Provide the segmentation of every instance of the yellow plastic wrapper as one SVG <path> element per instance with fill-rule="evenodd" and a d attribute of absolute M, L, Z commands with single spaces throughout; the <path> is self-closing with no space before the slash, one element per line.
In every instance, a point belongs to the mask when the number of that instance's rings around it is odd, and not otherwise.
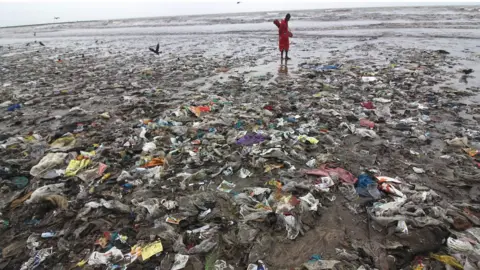
<path fill-rule="evenodd" d="M 81 267 L 83 267 L 87 262 L 84 260 L 82 260 L 76 264 L 76 266 Z"/>
<path fill-rule="evenodd" d="M 444 255 L 432 254 L 430 256 L 435 259 L 453 267 L 459 270 L 463 270 L 464 269 L 460 262 L 453 257 L 448 255 Z"/>
<path fill-rule="evenodd" d="M 299 141 L 303 142 L 307 141 L 311 144 L 317 144 L 319 142 L 316 138 L 312 137 L 309 137 L 305 135 L 300 135 L 298 138 Z"/>
<path fill-rule="evenodd" d="M 65 176 L 74 176 L 82 169 L 86 168 L 91 162 L 91 160 L 89 159 L 84 159 L 80 160 L 72 160 L 70 161 L 68 166 L 65 171 Z"/>
<path fill-rule="evenodd" d="M 142 258 L 144 261 L 157 254 L 163 251 L 163 247 L 161 241 L 155 241 L 157 242 L 150 243 L 143 247 L 142 248 L 141 255 L 142 253 Z"/>
<path fill-rule="evenodd" d="M 281 168 L 285 165 L 281 164 L 266 164 L 264 167 L 265 171 L 264 169 L 264 172 L 269 172 L 275 169 Z"/>
<path fill-rule="evenodd" d="M 57 148 L 72 147 L 75 145 L 76 141 L 75 137 L 72 134 L 71 136 L 67 136 L 56 139 L 56 140 L 49 145 L 53 148 Z"/>

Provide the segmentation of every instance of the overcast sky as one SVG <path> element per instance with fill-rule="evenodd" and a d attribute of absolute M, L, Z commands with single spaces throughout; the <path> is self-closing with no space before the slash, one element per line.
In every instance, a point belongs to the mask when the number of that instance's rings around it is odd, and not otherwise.
<path fill-rule="evenodd" d="M 0 0 L 0 26 L 6 26 L 32 24 L 50 23 L 54 21 L 53 17 L 61 17 L 57 22 L 89 20 L 166 16 L 181 15 L 262 11 L 283 10 L 333 8 L 352 7 L 363 7 L 382 6 L 452 4 L 459 2 L 424 1 L 403 0 L 392 2 L 370 0 L 352 0 L 348 2 L 337 2 L 330 0 L 85 0 L 81 1 L 75 0 Z M 479 0 L 472 1 L 466 0 L 461 3 L 480 4 Z M 237 1 L 242 2 L 237 5 Z"/>

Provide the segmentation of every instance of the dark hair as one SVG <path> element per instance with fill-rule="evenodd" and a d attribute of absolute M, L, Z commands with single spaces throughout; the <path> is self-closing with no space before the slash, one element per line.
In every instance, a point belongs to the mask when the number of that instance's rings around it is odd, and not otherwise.
<path fill-rule="evenodd" d="M 291 19 L 290 18 L 291 16 L 288 12 L 286 16 L 285 18 Z"/>

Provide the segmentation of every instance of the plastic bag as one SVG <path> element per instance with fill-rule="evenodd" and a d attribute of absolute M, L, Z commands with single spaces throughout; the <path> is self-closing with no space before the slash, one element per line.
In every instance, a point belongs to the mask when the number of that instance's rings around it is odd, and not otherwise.
<path fill-rule="evenodd" d="M 309 261 L 303 264 L 302 267 L 308 270 L 317 270 L 332 269 L 334 268 L 336 264 L 340 263 L 340 261 L 332 260 L 318 260 L 314 261 Z"/>
<path fill-rule="evenodd" d="M 261 134 L 255 133 L 257 134 L 248 134 L 240 138 L 236 141 L 236 144 L 244 146 L 252 146 L 252 145 L 260 143 L 266 140 L 268 137 L 265 136 Z"/>
<path fill-rule="evenodd" d="M 188 254 L 192 254 L 207 253 L 213 249 L 217 244 L 212 238 L 211 238 L 203 240 L 200 244 L 199 244 L 188 250 Z"/>
<path fill-rule="evenodd" d="M 405 220 L 400 220 L 399 222 L 398 220 L 397 227 L 396 226 L 395 230 L 397 233 L 408 234 L 408 228 L 406 223 Z"/>
<path fill-rule="evenodd" d="M 247 270 L 268 270 L 268 269 L 264 263 L 262 263 L 264 262 L 260 260 L 256 263 L 258 264 L 249 264 L 247 268 Z"/>
<path fill-rule="evenodd" d="M 121 260 L 125 257 L 124 256 L 119 248 L 113 247 L 104 253 L 94 251 L 89 257 L 87 263 L 90 265 L 102 265 L 102 264 L 106 265 L 110 263 L 111 262 L 116 262 Z"/>
<path fill-rule="evenodd" d="M 75 135 L 69 134 L 57 139 L 53 142 L 50 145 L 52 151 L 62 152 L 66 152 L 73 148 L 74 148 L 75 144 L 76 144 L 76 140 L 74 136 Z"/>
<path fill-rule="evenodd" d="M 91 160 L 90 159 L 86 159 L 78 160 L 74 159 L 70 161 L 68 166 L 65 171 L 65 176 L 74 176 L 81 170 L 87 167 L 91 162 Z"/>
<path fill-rule="evenodd" d="M 472 252 L 474 249 L 473 245 L 470 243 L 466 241 L 463 241 L 459 239 L 455 239 L 451 237 L 450 236 L 447 240 L 447 245 L 449 249 L 452 253 L 463 253 L 463 254 Z"/>
<path fill-rule="evenodd" d="M 230 265 L 229 265 L 223 260 L 216 260 L 214 266 L 214 270 L 234 270 L 234 267 Z"/>
<path fill-rule="evenodd" d="M 299 235 L 300 231 L 299 225 L 295 217 L 291 215 L 289 216 L 279 215 L 284 217 L 285 225 L 287 232 L 287 238 L 291 240 L 294 240 Z"/>
<path fill-rule="evenodd" d="M 459 261 L 458 263 L 458 260 L 451 256 L 447 255 L 430 254 L 430 258 L 431 257 L 439 261 L 456 268 L 457 269 L 463 269 L 463 267 Z"/>
<path fill-rule="evenodd" d="M 304 196 L 299 198 L 302 202 L 302 205 L 306 205 L 305 209 L 306 208 L 309 209 L 311 211 L 316 211 L 318 210 L 319 200 L 314 197 L 311 193 L 309 193 Z"/>
<path fill-rule="evenodd" d="M 330 177 L 320 177 L 321 183 L 315 184 L 314 187 L 317 191 L 318 190 L 325 192 L 329 192 L 330 191 L 330 187 L 334 186 L 335 184 L 332 178 Z"/>
<path fill-rule="evenodd" d="M 174 264 L 171 269 L 172 270 L 177 270 L 184 269 L 188 261 L 189 257 L 188 255 L 176 254 L 175 255 L 175 260 Z"/>
<path fill-rule="evenodd" d="M 34 269 L 40 265 L 45 259 L 53 254 L 53 247 L 49 248 L 42 249 L 35 253 L 35 255 L 28 260 L 21 265 L 23 266 L 19 269 L 21 270 L 29 270 Z"/>
<path fill-rule="evenodd" d="M 297 138 L 300 142 L 304 142 L 308 141 L 311 144 L 318 144 L 319 140 L 313 137 L 309 137 L 305 135 L 301 135 Z"/>
<path fill-rule="evenodd" d="M 31 195 L 29 199 L 24 202 L 28 204 L 31 203 L 35 203 L 46 196 L 55 194 L 62 193 L 63 189 L 65 185 L 64 183 L 60 183 L 58 184 L 45 185 L 35 190 Z"/>
<path fill-rule="evenodd" d="M 310 175 L 325 176 L 329 176 L 335 179 L 336 177 L 344 183 L 349 184 L 354 184 L 357 180 L 351 173 L 342 168 L 328 168 L 326 164 L 324 164 L 318 169 L 305 171 L 306 174 Z"/>
<path fill-rule="evenodd" d="M 67 157 L 67 153 L 49 153 L 44 157 L 43 157 L 39 163 L 31 168 L 30 173 L 32 176 L 36 177 L 45 172 L 49 169 L 51 169 L 64 163 L 64 159 Z"/>
<path fill-rule="evenodd" d="M 143 152 L 150 153 L 156 150 L 156 144 L 153 142 L 148 142 L 143 145 L 142 150 Z"/>

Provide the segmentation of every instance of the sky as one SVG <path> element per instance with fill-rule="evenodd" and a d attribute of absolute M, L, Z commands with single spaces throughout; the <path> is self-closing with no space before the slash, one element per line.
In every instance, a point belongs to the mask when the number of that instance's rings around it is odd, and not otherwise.
<path fill-rule="evenodd" d="M 55 22 L 66 22 L 88 20 L 99 20 L 147 17 L 225 13 L 288 10 L 334 8 L 368 7 L 385 6 L 437 5 L 460 4 L 452 1 L 445 2 L 424 0 L 419 2 L 411 0 L 399 0 L 392 2 L 369 0 L 351 0 L 347 2 L 340 2 L 329 0 L 85 0 L 81 1 L 77 0 L 0 0 L 0 26 L 7 26 L 50 23 Z M 480 0 L 463 0 L 462 4 L 480 4 Z M 55 21 L 54 17 L 61 17 Z M 237 1 L 242 2 L 237 5 Z"/>

